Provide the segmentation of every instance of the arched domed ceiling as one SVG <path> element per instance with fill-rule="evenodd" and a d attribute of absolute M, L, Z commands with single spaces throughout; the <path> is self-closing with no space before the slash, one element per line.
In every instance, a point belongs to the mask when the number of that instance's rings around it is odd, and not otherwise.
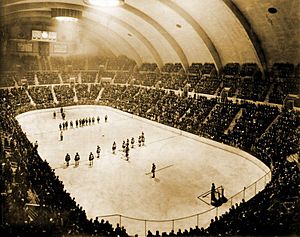
<path fill-rule="evenodd" d="M 94 44 L 110 54 L 118 56 L 122 54 L 134 59 L 139 65 L 143 62 L 155 62 L 160 66 L 168 62 L 180 62 L 186 67 L 193 62 L 214 62 L 218 69 L 227 63 L 234 62 L 244 63 L 249 62 L 255 62 L 262 68 L 267 68 L 275 62 L 284 62 L 299 63 L 300 47 L 300 0 L 271 0 L 267 1 L 255 0 L 248 1 L 242 0 L 134 0 L 125 0 L 125 5 L 114 8 L 96 8 L 86 5 L 83 0 L 52 0 L 48 1 L 36 0 L 2 0 L 1 11 L 1 24 L 8 24 L 12 21 L 32 21 L 44 23 L 51 21 L 51 8 L 77 9 L 82 11 L 82 18 L 78 24 L 85 37 L 89 37 Z M 270 7 L 277 8 L 277 13 L 273 14 L 267 11 Z"/>

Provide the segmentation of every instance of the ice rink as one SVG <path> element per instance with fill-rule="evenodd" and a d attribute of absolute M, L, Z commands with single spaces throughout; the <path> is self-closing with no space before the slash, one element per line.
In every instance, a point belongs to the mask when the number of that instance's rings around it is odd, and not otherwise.
<path fill-rule="evenodd" d="M 105 218 L 115 225 L 120 219 L 120 215 L 128 216 L 121 218 L 121 224 L 125 226 L 129 234 L 135 234 L 144 235 L 145 228 L 153 230 L 170 231 L 174 226 L 175 230 L 193 227 L 197 224 L 205 227 L 216 214 L 216 210 L 209 211 L 202 215 L 196 215 L 184 220 L 160 222 L 142 220 L 170 220 L 196 214 L 214 208 L 197 197 L 210 189 L 212 183 L 225 188 L 225 195 L 228 199 L 263 176 L 269 169 L 259 161 L 247 159 L 238 154 L 222 148 L 222 146 L 205 139 L 196 139 L 192 136 L 183 135 L 178 131 L 157 123 L 138 118 L 114 109 L 98 106 L 75 106 L 65 107 L 66 115 L 66 121 L 89 117 L 100 117 L 100 122 L 93 125 L 75 128 L 63 131 L 64 140 L 60 141 L 59 123 L 63 121 L 59 112 L 59 108 L 33 111 L 19 115 L 17 119 L 31 142 L 39 141 L 38 151 L 42 159 L 46 159 L 64 184 L 65 188 L 86 211 L 88 218 L 107 215 L 118 215 Z M 124 154 L 121 150 L 122 141 L 132 137 L 135 138 L 136 143 L 134 148 L 129 151 L 129 162 L 125 159 Z M 151 174 L 146 175 L 151 169 L 152 162 L 156 164 L 157 168 L 156 178 L 152 179 Z M 137 141 L 143 130 L 145 137 L 145 146 L 138 147 Z M 74 168 L 74 156 L 77 151 L 81 158 L 79 167 Z M 67 168 L 64 163 L 64 159 L 67 152 L 71 155 L 71 165 Z M 93 167 L 89 167 L 88 156 L 91 150 L 95 156 Z M 218 213 L 223 212 L 230 207 L 230 201 L 219 208 Z M 101 154 L 99 159 L 96 158 L 96 148 L 98 144 L 101 148 Z M 117 154 L 112 154 L 112 145 L 114 140 L 117 145 Z M 104 122 L 104 115 L 108 115 L 108 122 Z M 53 118 L 54 109 L 57 113 L 57 118 Z M 131 219 L 126 217 L 136 218 L 140 220 Z"/>

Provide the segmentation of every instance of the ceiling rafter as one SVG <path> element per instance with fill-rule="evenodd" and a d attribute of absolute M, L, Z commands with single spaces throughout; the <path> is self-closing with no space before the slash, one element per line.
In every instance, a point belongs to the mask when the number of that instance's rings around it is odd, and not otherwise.
<path fill-rule="evenodd" d="M 262 46 L 257 35 L 256 34 L 247 19 L 239 8 L 235 5 L 233 1 L 229 0 L 223 0 L 224 3 L 235 16 L 236 18 L 240 23 L 243 27 L 248 37 L 252 44 L 259 62 L 260 64 L 259 66 L 263 69 L 263 73 L 267 72 L 268 67 L 266 57 Z"/>
<path fill-rule="evenodd" d="M 174 11 L 178 14 L 189 23 L 199 36 L 202 40 L 206 46 L 212 56 L 215 66 L 219 72 L 222 68 L 222 63 L 218 52 L 214 44 L 210 38 L 198 22 L 187 12 L 182 8 L 175 3 L 176 2 L 165 0 L 160 0 L 160 2 L 164 4 Z"/>
<path fill-rule="evenodd" d="M 116 32 L 111 29 L 107 28 L 100 23 L 93 20 L 89 18 L 83 17 L 84 21 L 84 22 L 88 23 L 86 24 L 87 26 L 91 25 L 100 24 L 97 26 L 100 26 L 103 30 L 107 30 L 109 31 L 111 35 L 107 34 L 103 37 L 104 36 L 99 33 L 95 33 L 99 36 L 97 37 L 106 38 L 106 40 L 106 41 L 110 42 L 115 39 L 118 41 L 116 42 L 121 42 L 121 47 L 119 48 L 125 47 L 131 52 L 132 52 L 133 59 L 135 60 L 138 65 L 140 65 L 142 64 L 142 60 L 138 52 L 120 35 Z M 115 47 L 115 44 L 112 44 L 111 47 Z M 107 38 L 105 37 L 109 37 Z"/>
<path fill-rule="evenodd" d="M 179 44 L 167 30 L 163 28 L 160 24 L 148 15 L 131 5 L 127 4 L 125 4 L 121 7 L 123 8 L 135 15 L 139 17 L 146 22 L 156 29 L 167 41 L 171 46 L 174 50 L 180 59 L 182 64 L 186 70 L 189 66 L 189 63 L 185 53 Z"/>
<path fill-rule="evenodd" d="M 163 64 L 161 57 L 156 49 L 153 45 L 142 33 L 132 26 L 126 22 L 112 15 L 110 15 L 103 11 L 101 11 L 101 14 L 105 16 L 111 20 L 115 23 L 121 26 L 127 30 L 129 33 L 130 31 L 132 36 L 133 34 L 137 39 L 143 43 L 150 53 L 154 59 L 156 63 L 160 66 L 164 65 Z M 96 15 L 95 11 L 94 14 Z"/>

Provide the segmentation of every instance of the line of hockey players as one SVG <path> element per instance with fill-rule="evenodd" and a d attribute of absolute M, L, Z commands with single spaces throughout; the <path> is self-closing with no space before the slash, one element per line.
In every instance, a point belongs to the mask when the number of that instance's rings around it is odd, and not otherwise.
<path fill-rule="evenodd" d="M 79 166 L 80 156 L 78 152 L 77 151 L 74 158 L 75 164 L 74 166 L 77 167 Z M 88 158 L 89 162 L 89 166 L 92 167 L 93 165 L 94 156 L 92 152 L 91 151 Z M 67 153 L 65 157 L 66 166 L 67 168 L 70 164 L 71 157 L 69 153 Z M 96 151 L 97 156 L 95 156 L 99 159 L 100 158 L 101 148 L 98 144 L 97 146 Z"/>
<path fill-rule="evenodd" d="M 93 117 L 78 119 L 76 119 L 74 123 L 73 123 L 72 119 L 70 122 L 68 121 L 63 122 L 59 124 L 59 130 L 67 130 L 69 126 L 71 128 L 77 127 L 75 128 L 87 126 L 94 125 L 96 120 L 97 120 L 98 125 L 100 122 L 100 118 L 98 115 L 97 118 Z M 105 121 L 106 123 L 108 118 L 106 114 L 104 119 Z"/>
<path fill-rule="evenodd" d="M 130 145 L 131 143 L 131 148 L 134 148 L 135 141 L 134 137 L 132 137 L 130 143 L 128 138 L 126 142 L 124 141 L 123 140 L 122 146 L 122 150 L 125 154 L 126 160 L 129 161 L 129 155 Z M 145 138 L 144 133 L 143 131 L 142 134 L 139 136 L 138 141 L 139 147 L 144 146 L 145 142 Z M 79 166 L 80 156 L 78 152 L 76 152 L 74 159 L 75 163 L 75 167 Z M 89 160 L 89 166 L 92 167 L 93 165 L 94 156 L 92 152 L 90 152 L 88 160 Z M 70 163 L 71 158 L 68 152 L 65 157 L 66 166 L 68 167 Z M 96 149 L 97 158 L 100 158 L 101 147 L 98 145 Z M 112 153 L 115 154 L 117 148 L 116 143 L 114 140 L 112 147 Z"/>

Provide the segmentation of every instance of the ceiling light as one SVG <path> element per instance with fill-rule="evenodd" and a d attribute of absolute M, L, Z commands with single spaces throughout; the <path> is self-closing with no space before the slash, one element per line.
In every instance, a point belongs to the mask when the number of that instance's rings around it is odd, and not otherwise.
<path fill-rule="evenodd" d="M 57 20 L 63 22 L 76 22 L 79 20 L 76 18 L 72 17 L 58 16 L 54 18 Z"/>
<path fill-rule="evenodd" d="M 84 0 L 84 4 L 85 3 L 89 5 L 100 7 L 114 7 L 118 6 L 123 5 L 125 0 Z"/>
<path fill-rule="evenodd" d="M 71 9 L 59 8 L 52 8 L 51 11 L 51 17 L 58 20 L 58 21 L 67 22 L 77 22 L 82 16 L 82 12 L 78 10 Z"/>

